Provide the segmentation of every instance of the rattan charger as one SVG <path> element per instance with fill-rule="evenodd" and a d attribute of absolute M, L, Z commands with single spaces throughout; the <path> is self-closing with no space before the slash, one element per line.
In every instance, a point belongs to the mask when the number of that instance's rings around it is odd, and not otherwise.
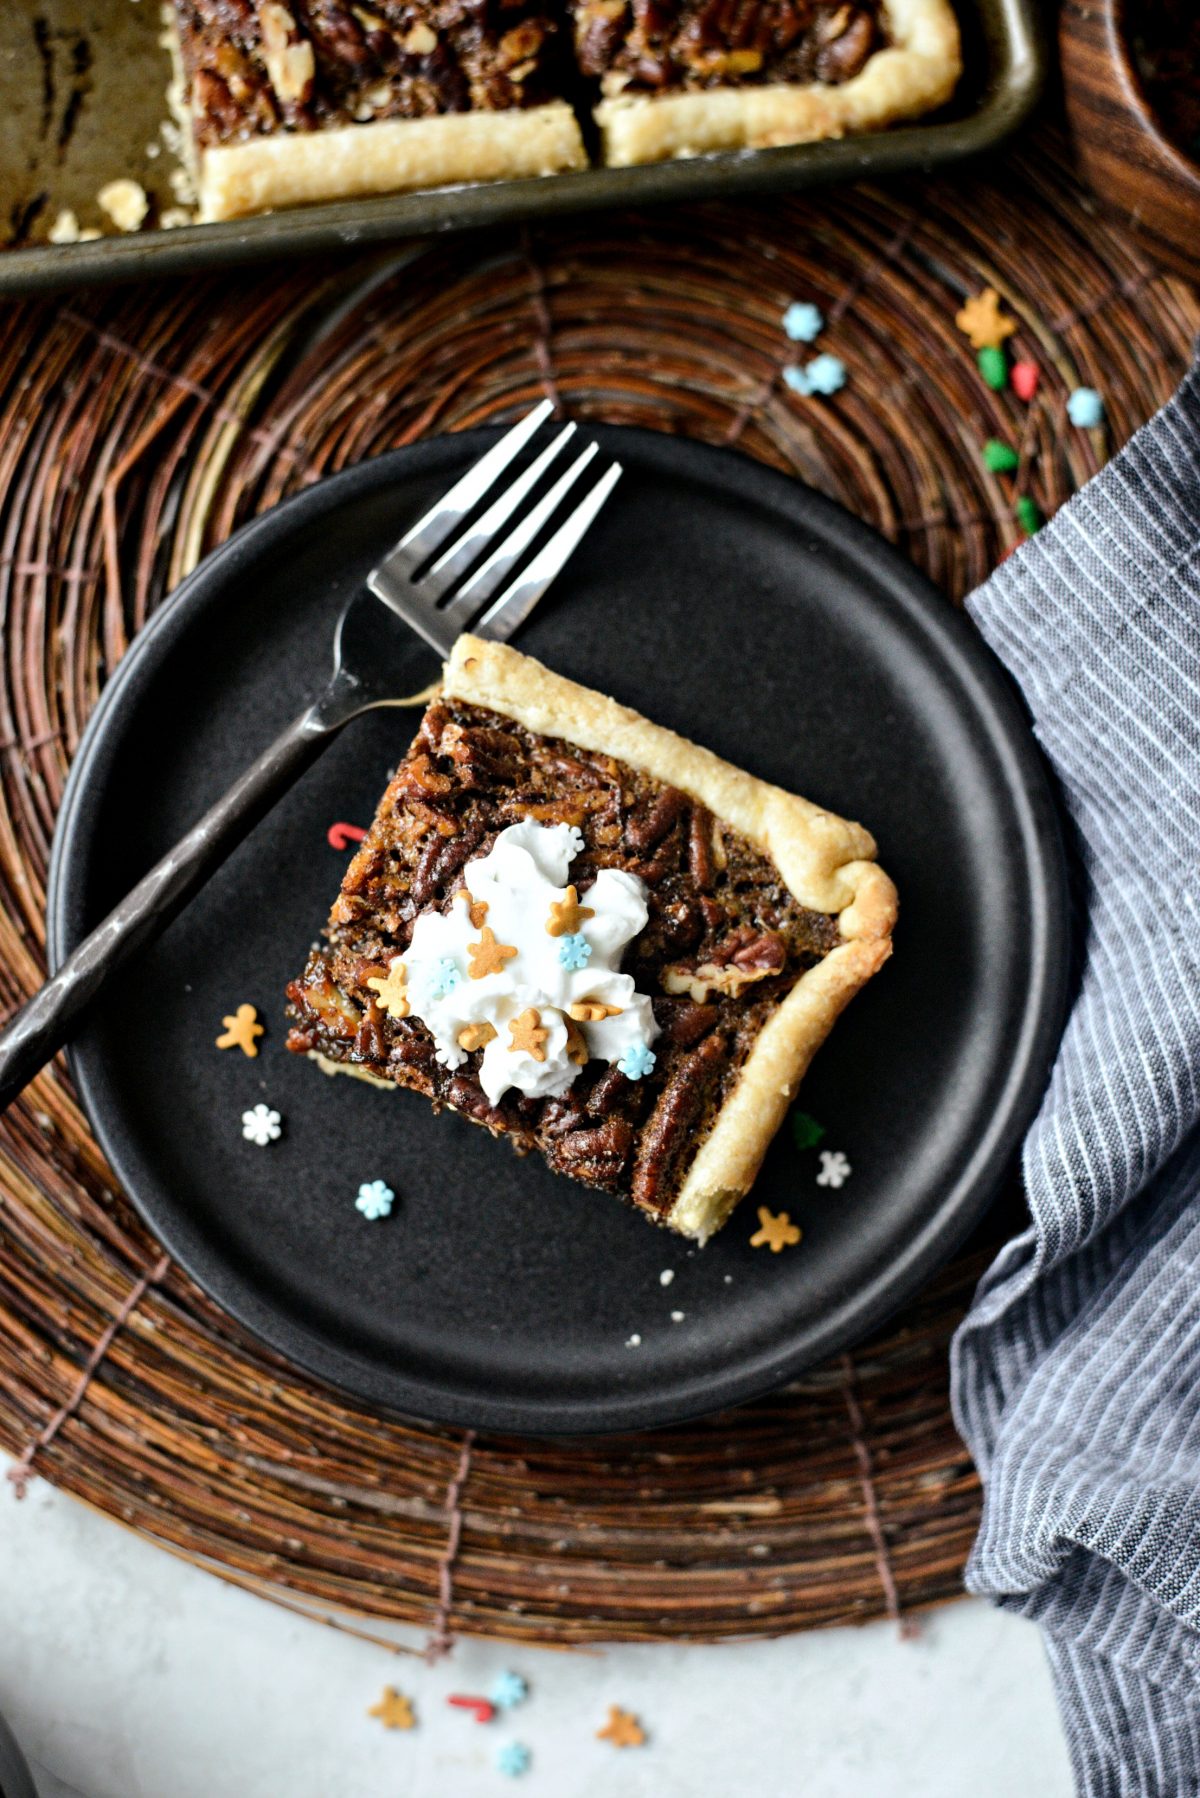
<path fill-rule="evenodd" d="M 0 601 L 4 623 L 0 729 L 0 1004 L 7 1013 L 42 980 L 46 859 L 66 769 L 95 696 L 135 632 L 203 553 L 249 517 L 324 474 L 420 436 L 509 417 L 546 392 L 565 413 L 729 442 L 831 493 L 898 543 L 957 601 L 1019 538 L 1014 501 L 1025 493 L 1049 516 L 1173 389 L 1200 319 L 1195 296 L 1100 224 L 1047 139 L 1017 167 L 934 185 L 570 223 L 542 231 L 414 247 L 351 266 L 319 266 L 10 307 L 0 335 Z M 600 1443 L 550 1444 L 481 1437 L 380 1417 L 313 1382 L 244 1334 L 168 1262 L 116 1189 L 59 1064 L 0 1123 L 0 1442 L 20 1458 L 14 1488 L 44 1477 L 221 1577 L 372 1636 L 371 1618 L 412 1625 L 435 1652 L 457 1631 L 563 1646 L 604 1640 L 725 1638 L 912 1612 L 956 1594 L 977 1518 L 979 1489 L 948 1412 L 946 1350 L 987 1254 L 976 1244 L 877 1340 L 765 1401 L 696 1426 Z M 1039 364 L 1042 385 L 1030 406 L 986 387 L 953 318 L 964 297 L 991 283 L 1020 324 L 1013 352 Z M 792 298 L 815 299 L 828 319 L 821 345 L 847 363 L 848 385 L 832 400 L 797 398 L 781 377 L 795 353 L 779 323 Z M 1107 427 L 1088 433 L 1066 425 L 1064 396 L 1082 382 L 1104 393 Z M 1016 476 L 988 472 L 979 447 L 991 435 L 1021 447 Z"/>

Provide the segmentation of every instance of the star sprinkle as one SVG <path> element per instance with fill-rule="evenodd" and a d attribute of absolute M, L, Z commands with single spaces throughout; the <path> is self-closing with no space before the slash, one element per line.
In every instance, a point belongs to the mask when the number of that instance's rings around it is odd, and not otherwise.
<path fill-rule="evenodd" d="M 407 975 L 405 963 L 399 960 L 393 960 L 386 975 L 368 977 L 366 986 L 378 994 L 378 1003 L 392 1019 L 402 1019 L 408 1016 L 411 1008 L 407 990 Z"/>
<path fill-rule="evenodd" d="M 260 1102 L 242 1114 L 242 1134 L 245 1139 L 259 1146 L 266 1146 L 280 1138 L 282 1120 L 279 1112 Z"/>
<path fill-rule="evenodd" d="M 791 1124 L 793 1139 L 797 1148 L 803 1150 L 816 1146 L 826 1134 L 825 1129 L 813 1118 L 805 1112 L 797 1110 L 791 1113 Z"/>
<path fill-rule="evenodd" d="M 578 971 L 586 967 L 593 953 L 593 947 L 580 932 L 562 937 L 558 952 L 558 959 L 561 965 L 569 971 Z"/>
<path fill-rule="evenodd" d="M 798 1227 L 791 1224 L 788 1212 L 772 1214 L 768 1208 L 760 1206 L 758 1212 L 760 1227 L 750 1238 L 750 1245 L 755 1248 L 769 1246 L 773 1253 L 779 1253 L 787 1246 L 794 1246 L 800 1242 L 802 1233 Z"/>
<path fill-rule="evenodd" d="M 510 1041 L 510 1053 L 527 1053 L 536 1061 L 540 1063 L 546 1060 L 544 1045 L 549 1035 L 549 1030 L 541 1026 L 540 1012 L 535 1008 L 529 1008 L 509 1023 Z"/>
<path fill-rule="evenodd" d="M 393 1687 L 389 1686 L 384 1688 L 381 1698 L 368 1712 L 368 1716 L 377 1718 L 385 1728 L 407 1730 L 415 1726 L 415 1718 L 410 1700 Z"/>
<path fill-rule="evenodd" d="M 391 1212 L 395 1197 L 393 1190 L 389 1188 L 383 1180 L 377 1179 L 360 1185 L 355 1203 L 357 1210 L 370 1221 L 376 1221 L 387 1217 Z"/>
<path fill-rule="evenodd" d="M 1071 423 L 1077 427 L 1087 429 L 1098 427 L 1103 423 L 1105 415 L 1103 400 L 1095 389 L 1088 387 L 1078 387 L 1070 394 L 1067 401 L 1067 412 Z"/>
<path fill-rule="evenodd" d="M 594 1023 L 602 1021 L 607 1018 L 622 1015 L 622 1008 L 594 999 L 587 999 L 571 1004 L 568 1008 L 568 1016 L 579 1023 Z"/>
<path fill-rule="evenodd" d="M 468 910 L 469 921 L 474 928 L 479 929 L 483 927 L 489 908 L 487 901 L 476 901 L 467 889 L 463 887 L 455 897 L 464 900 Z"/>
<path fill-rule="evenodd" d="M 496 1751 L 494 1764 L 498 1771 L 510 1777 L 519 1777 L 527 1771 L 531 1760 L 531 1752 L 525 1744 L 513 1741 L 501 1744 Z"/>
<path fill-rule="evenodd" d="M 657 1056 L 645 1043 L 637 1042 L 628 1047 L 617 1064 L 620 1071 L 632 1080 L 638 1080 L 652 1072 L 656 1064 Z"/>
<path fill-rule="evenodd" d="M 506 1670 L 500 1673 L 494 1683 L 490 1695 L 491 1701 L 499 1710 L 508 1710 L 525 1700 L 528 1694 L 527 1682 L 522 1676 L 514 1672 Z"/>
<path fill-rule="evenodd" d="M 497 1033 L 493 1025 L 486 1020 L 464 1026 L 458 1035 L 457 1042 L 468 1054 L 484 1047 L 496 1037 Z"/>
<path fill-rule="evenodd" d="M 1001 440 L 993 438 L 986 441 L 981 452 L 984 464 L 990 471 L 998 473 L 1011 472 L 1019 466 L 1019 456 L 1015 450 Z"/>
<path fill-rule="evenodd" d="M 597 1739 L 608 1741 L 618 1748 L 636 1747 L 644 1744 L 646 1737 L 645 1732 L 636 1716 L 614 1705 L 609 1707 L 607 1723 L 596 1732 Z"/>
<path fill-rule="evenodd" d="M 1040 372 L 1036 364 L 1026 361 L 1018 361 L 1011 368 L 1011 384 L 1018 398 L 1027 404 L 1031 402 L 1038 390 L 1040 383 Z"/>
<path fill-rule="evenodd" d="M 240 1047 L 247 1057 L 256 1058 L 259 1052 L 257 1038 L 264 1034 L 264 1027 L 257 1022 L 256 1007 L 245 1002 L 239 1006 L 233 1015 L 223 1017 L 222 1022 L 225 1027 L 225 1033 L 216 1039 L 216 1046 L 221 1049 Z"/>
<path fill-rule="evenodd" d="M 481 979 L 493 974 L 503 973 L 506 962 L 519 954 L 516 947 L 498 943 L 491 928 L 483 927 L 479 941 L 468 946 L 469 964 L 468 972 L 471 979 Z"/>
<path fill-rule="evenodd" d="M 594 909 L 579 904 L 576 887 L 572 884 L 567 886 L 563 900 L 551 901 L 549 917 L 546 926 L 547 933 L 554 937 L 574 935 L 579 932 L 581 923 L 595 916 Z"/>
<path fill-rule="evenodd" d="M 797 301 L 790 303 L 782 316 L 782 323 L 785 334 L 793 342 L 813 343 L 825 325 L 824 315 L 814 303 Z"/>
<path fill-rule="evenodd" d="M 994 391 L 1003 391 L 1008 385 L 1008 364 L 1006 354 L 1002 348 L 986 347 L 978 351 L 977 362 L 980 373 L 986 385 Z"/>
<path fill-rule="evenodd" d="M 1018 522 L 1028 537 L 1035 534 L 1043 522 L 1041 512 L 1034 500 L 1027 495 L 1018 498 L 1015 509 Z"/>
<path fill-rule="evenodd" d="M 999 293 L 989 286 L 981 293 L 967 300 L 956 315 L 955 322 L 958 329 L 969 338 L 973 348 L 977 350 L 989 349 L 998 350 L 1006 340 L 1014 334 L 1017 328 L 1016 320 L 1001 314 Z"/>
<path fill-rule="evenodd" d="M 839 1151 L 822 1151 L 820 1155 L 820 1170 L 816 1176 L 816 1183 L 821 1186 L 840 1189 L 851 1174 L 851 1165 L 845 1155 Z"/>
<path fill-rule="evenodd" d="M 576 1023 L 568 1019 L 566 1023 L 567 1035 L 567 1054 L 569 1061 L 578 1066 L 585 1066 L 590 1057 L 586 1039 Z"/>

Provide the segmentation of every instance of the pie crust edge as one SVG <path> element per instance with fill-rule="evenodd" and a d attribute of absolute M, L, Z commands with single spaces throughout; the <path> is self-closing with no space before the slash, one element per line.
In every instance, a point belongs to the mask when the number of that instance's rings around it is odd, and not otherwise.
<path fill-rule="evenodd" d="M 892 42 L 872 54 L 858 75 L 840 85 L 775 83 L 711 89 L 666 95 L 620 95 L 600 101 L 593 113 L 601 134 L 604 166 L 628 166 L 725 150 L 754 149 L 816 141 L 883 127 L 934 109 L 949 100 L 962 72 L 961 33 L 948 0 L 887 0 L 883 10 Z"/>
<path fill-rule="evenodd" d="M 598 692 L 581 686 L 510 647 L 466 635 L 459 638 L 444 669 L 445 694 L 505 715 L 536 733 L 565 740 L 596 753 L 607 754 L 691 795 L 771 857 L 800 905 L 839 916 L 841 943 L 798 979 L 759 1035 L 694 1158 L 665 1223 L 703 1245 L 750 1187 L 814 1055 L 845 1005 L 889 957 L 897 907 L 896 887 L 875 860 L 875 842 L 864 828 L 755 777 Z"/>

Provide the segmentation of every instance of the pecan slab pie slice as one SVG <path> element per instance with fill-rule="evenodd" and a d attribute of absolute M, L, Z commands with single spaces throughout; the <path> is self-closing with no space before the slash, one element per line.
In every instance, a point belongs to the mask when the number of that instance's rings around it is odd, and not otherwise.
<path fill-rule="evenodd" d="M 607 165 L 630 165 L 713 151 L 795 144 L 878 128 L 928 111 L 949 100 L 962 70 L 959 30 L 948 0 L 574 0 L 576 59 L 583 73 L 599 81 L 602 97 L 595 111 Z"/>
<path fill-rule="evenodd" d="M 652 1219 L 702 1243 L 720 1226 L 752 1182 L 810 1060 L 846 1003 L 889 956 L 897 898 L 866 831 L 746 772 L 509 648 L 463 636 L 446 666 L 444 682 L 346 874 L 321 945 L 289 988 L 290 1049 L 315 1057 L 322 1067 L 412 1089 L 510 1139 L 521 1153 L 537 1148 L 554 1170 L 628 1198 Z"/>
<path fill-rule="evenodd" d="M 460 182 L 545 174 L 587 164 L 576 116 L 563 97 L 563 70 L 570 57 L 567 29 L 548 0 L 199 0 L 173 0 L 173 38 L 180 78 L 185 146 L 189 147 L 202 220 L 221 220 L 301 203 Z"/>

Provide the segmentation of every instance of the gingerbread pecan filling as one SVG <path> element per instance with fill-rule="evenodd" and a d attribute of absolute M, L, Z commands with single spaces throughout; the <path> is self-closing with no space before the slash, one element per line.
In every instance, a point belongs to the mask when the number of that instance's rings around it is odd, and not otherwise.
<path fill-rule="evenodd" d="M 555 1170 L 626 1196 L 659 1217 L 669 1210 L 690 1159 L 759 1031 L 799 975 L 839 941 L 837 918 L 801 908 L 769 859 L 687 796 L 616 760 L 528 732 L 509 720 L 457 701 L 430 707 L 408 755 L 386 790 L 371 830 L 348 869 L 326 930 L 326 944 L 312 951 L 302 976 L 289 986 L 290 1046 L 407 1086 L 509 1138 L 520 1152 L 538 1148 Z M 479 1084 L 477 1050 L 455 1071 L 436 1062 L 433 1038 L 417 1017 L 393 1017 L 378 1001 L 392 958 L 406 951 L 417 915 L 453 904 L 466 862 L 487 853 L 499 831 L 523 818 L 577 826 L 586 845 L 570 869 L 581 902 L 601 867 L 622 868 L 646 882 L 650 920 L 624 957 L 623 968 L 650 995 L 661 1032 L 653 1074 L 631 1080 L 614 1064 L 588 1062 L 562 1097 L 533 1099 L 509 1092 L 493 1107 Z"/>
<path fill-rule="evenodd" d="M 576 61 L 583 74 L 599 79 L 605 95 L 773 82 L 841 84 L 859 73 L 871 54 L 885 42 L 877 0 L 574 0 Z"/>
<path fill-rule="evenodd" d="M 557 20 L 535 0 L 370 0 L 370 4 L 342 4 L 340 0 L 261 0 L 175 0 L 181 52 L 192 101 L 196 142 L 203 149 L 281 130 L 304 131 L 345 124 L 479 110 L 504 110 L 540 104 L 563 93 L 564 37 Z"/>

